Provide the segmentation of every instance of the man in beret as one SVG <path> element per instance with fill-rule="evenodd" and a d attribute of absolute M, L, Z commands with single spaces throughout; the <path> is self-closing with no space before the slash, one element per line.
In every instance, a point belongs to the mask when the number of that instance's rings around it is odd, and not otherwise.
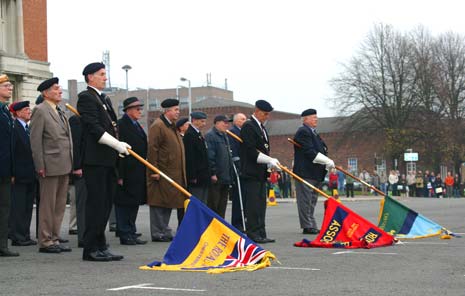
<path fill-rule="evenodd" d="M 317 113 L 315 109 L 307 109 L 301 114 L 303 125 L 297 131 L 293 139 L 302 146 L 300 147 L 294 146 L 294 167 L 293 171 L 308 182 L 316 187 L 320 187 L 322 181 L 329 170 L 334 167 L 334 162 L 326 156 L 328 152 L 327 146 L 318 134 L 316 130 L 318 122 Z M 319 230 L 314 216 L 314 212 L 318 197 L 318 193 L 300 182 L 296 182 L 296 189 L 297 203 L 300 225 L 303 230 L 303 234 L 318 234 Z"/>
<path fill-rule="evenodd" d="M 146 244 L 147 241 L 139 239 L 136 229 L 136 222 L 139 206 L 146 203 L 146 166 L 133 157 L 127 157 L 120 160 L 118 164 L 118 181 L 117 192 L 115 198 L 115 210 L 117 226 L 117 231 L 121 245 L 129 245 Z M 145 159 L 147 155 L 147 135 L 138 121 L 142 118 L 143 105 L 137 97 L 131 97 L 124 100 L 123 105 L 124 115 L 118 121 L 119 139 L 129 144 L 132 148 L 132 150 Z"/>
<path fill-rule="evenodd" d="M 190 125 L 189 119 L 186 117 L 179 119 L 176 123 L 176 127 L 178 131 L 182 138 L 184 135 Z"/>
<path fill-rule="evenodd" d="M 186 132 L 183 139 L 186 157 L 186 170 L 188 186 L 188 191 L 191 193 L 204 203 L 207 204 L 208 194 L 208 190 L 210 183 L 210 173 L 208 157 L 207 146 L 205 139 L 200 131 L 206 124 L 207 115 L 203 112 L 191 112 L 191 123 Z"/>
<path fill-rule="evenodd" d="M 11 185 L 14 181 L 14 121 L 8 109 L 7 104 L 12 97 L 13 89 L 13 85 L 10 81 L 7 75 L 0 75 L 0 159 L 0 240 L 0 257 L 20 256 L 17 252 L 9 251 L 8 244 L 8 223 L 10 210 L 11 194 Z"/>
<path fill-rule="evenodd" d="M 14 123 L 15 139 L 14 150 L 15 168 L 15 182 L 12 188 L 12 194 L 9 227 L 9 236 L 12 241 L 12 245 L 19 246 L 37 245 L 37 242 L 31 239 L 30 232 L 31 219 L 32 219 L 33 206 L 36 190 L 36 179 L 31 147 L 30 138 L 29 122 L 31 118 L 31 110 L 29 106 L 29 101 L 21 101 L 10 105 L 10 109 L 16 118 Z"/>
<path fill-rule="evenodd" d="M 149 128 L 147 160 L 181 186 L 186 188 L 186 176 L 184 147 L 182 139 L 176 129 L 175 124 L 180 115 L 179 101 L 174 99 L 165 99 L 161 104 L 164 112 L 154 122 Z M 178 226 L 181 222 L 184 214 L 184 201 L 186 197 L 170 183 L 159 175 L 147 170 L 148 175 L 147 182 L 147 203 L 150 207 L 150 228 L 152 241 L 159 242 L 167 242 L 172 240 L 173 234 L 169 224 L 171 213 L 173 208 L 177 209 L 178 219 Z"/>
<path fill-rule="evenodd" d="M 207 133 L 205 137 L 208 148 L 208 154 L 211 177 L 211 184 L 209 189 L 207 206 L 224 219 L 225 215 L 230 188 L 234 182 L 233 167 L 230 143 L 225 131 L 229 128 L 230 119 L 223 115 L 217 115 L 214 119 L 214 126 Z"/>
<path fill-rule="evenodd" d="M 240 148 L 240 152 L 241 170 L 244 181 L 244 193 L 246 201 L 247 231 L 247 235 L 253 240 L 258 243 L 266 243 L 275 242 L 275 240 L 267 237 L 265 226 L 266 202 L 266 192 L 267 170 L 268 166 L 279 169 L 279 161 L 275 158 L 269 156 L 270 150 L 269 137 L 264 125 L 273 109 L 270 103 L 264 100 L 258 100 L 255 104 L 255 109 L 253 114 L 250 119 L 245 122 L 241 130 L 241 137 L 243 141 Z"/>
<path fill-rule="evenodd" d="M 34 108 L 31 120 L 30 135 L 30 139 L 35 169 L 39 177 L 40 191 L 39 220 L 39 252 L 48 253 L 54 253 L 69 252 L 72 250 L 67 246 L 60 244 L 59 239 L 60 231 L 66 205 L 69 177 L 72 170 L 73 149 L 71 133 L 69 125 L 63 111 L 60 109 L 59 104 L 62 100 L 62 90 L 58 78 L 55 77 L 44 81 L 39 85 L 37 89 L 42 95 L 44 99 L 43 103 Z"/>
<path fill-rule="evenodd" d="M 82 72 L 88 87 L 78 95 L 77 108 L 81 118 L 83 137 L 83 174 L 87 189 L 87 197 L 85 211 L 85 220 L 83 260 L 88 261 L 115 261 L 122 260 L 123 256 L 114 254 L 109 251 L 105 235 L 105 229 L 109 218 L 117 183 L 116 171 L 118 155 L 129 155 L 128 148 L 132 148 L 126 143 L 118 140 L 117 118 L 110 100 L 103 92 L 107 79 L 105 65 L 97 62 L 87 65 Z"/>

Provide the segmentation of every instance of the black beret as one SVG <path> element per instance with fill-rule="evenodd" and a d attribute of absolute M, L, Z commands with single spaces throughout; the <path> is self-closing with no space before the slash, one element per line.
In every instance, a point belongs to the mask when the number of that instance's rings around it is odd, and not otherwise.
<path fill-rule="evenodd" d="M 99 62 L 94 62 L 96 63 L 91 63 L 86 66 L 83 70 L 82 74 L 85 76 L 91 74 L 92 74 L 100 70 L 101 69 L 105 68 L 105 66 L 104 64 Z"/>
<path fill-rule="evenodd" d="M 301 113 L 301 117 L 312 115 L 318 114 L 316 113 L 318 112 L 314 109 L 308 109 L 306 110 Z"/>
<path fill-rule="evenodd" d="M 195 112 L 193 112 L 190 114 L 193 119 L 207 119 L 207 115 L 203 112 L 197 111 Z"/>
<path fill-rule="evenodd" d="M 53 78 L 48 79 L 42 82 L 37 88 L 37 90 L 41 92 L 48 89 L 54 85 L 54 84 L 58 84 L 59 80 L 57 77 L 53 77 Z"/>
<path fill-rule="evenodd" d="M 176 128 L 179 128 L 187 122 L 188 122 L 188 118 L 186 117 L 179 119 L 176 123 Z"/>
<path fill-rule="evenodd" d="M 145 105 L 141 103 L 137 97 L 129 97 L 123 101 L 123 111 L 125 111 L 130 108 L 135 107 L 143 106 Z"/>
<path fill-rule="evenodd" d="M 43 96 L 41 94 L 36 98 L 35 105 L 37 105 L 41 104 L 44 100 Z"/>
<path fill-rule="evenodd" d="M 179 105 L 179 101 L 175 99 L 169 98 L 162 101 L 161 106 L 163 108 L 169 108 L 174 106 L 178 106 Z"/>
<path fill-rule="evenodd" d="M 264 100 L 257 100 L 255 103 L 255 107 L 265 112 L 269 112 L 273 111 L 273 108 L 270 103 Z"/>
<path fill-rule="evenodd" d="M 16 103 L 12 105 L 12 110 L 14 111 L 18 111 L 26 107 L 29 107 L 30 103 L 30 101 L 19 101 L 21 102 L 16 102 Z"/>
<path fill-rule="evenodd" d="M 232 122 L 232 119 L 230 119 L 224 115 L 217 115 L 216 117 L 215 115 L 214 122 L 215 123 L 219 121 L 228 122 Z"/>

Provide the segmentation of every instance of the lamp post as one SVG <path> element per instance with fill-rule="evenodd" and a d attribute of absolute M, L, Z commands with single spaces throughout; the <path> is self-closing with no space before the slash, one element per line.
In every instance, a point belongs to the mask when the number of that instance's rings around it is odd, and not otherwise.
<path fill-rule="evenodd" d="M 129 65 L 125 65 L 121 68 L 124 70 L 125 70 L 126 74 L 126 99 L 128 96 L 128 71 L 132 69 L 133 68 Z"/>
<path fill-rule="evenodd" d="M 192 111 L 192 105 L 191 88 L 191 81 L 189 79 L 182 77 L 179 79 L 184 82 L 187 81 L 188 83 L 188 118 L 190 118 L 190 115 Z"/>

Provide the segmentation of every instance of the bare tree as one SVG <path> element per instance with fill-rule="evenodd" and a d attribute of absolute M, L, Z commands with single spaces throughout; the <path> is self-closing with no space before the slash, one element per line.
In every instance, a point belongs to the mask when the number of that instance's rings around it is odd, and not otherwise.
<path fill-rule="evenodd" d="M 340 114 L 351 115 L 353 125 L 364 128 L 373 128 L 377 131 L 384 131 L 387 139 L 386 150 L 393 158 L 398 158 L 405 148 L 411 144 L 409 121 L 411 115 L 420 104 L 415 88 L 417 77 L 414 66 L 415 62 L 412 55 L 412 44 L 407 36 L 395 30 L 389 25 L 379 24 L 370 32 L 359 51 L 348 64 L 344 65 L 344 71 L 337 77 L 330 81 L 337 95 L 334 99 L 334 103 Z"/>

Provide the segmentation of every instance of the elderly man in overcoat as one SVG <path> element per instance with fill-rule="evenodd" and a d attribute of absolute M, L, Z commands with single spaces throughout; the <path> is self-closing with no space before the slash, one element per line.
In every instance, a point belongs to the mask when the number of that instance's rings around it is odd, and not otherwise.
<path fill-rule="evenodd" d="M 182 139 L 175 126 L 176 121 L 179 117 L 179 101 L 174 99 L 165 99 L 161 105 L 164 110 L 163 114 L 159 118 L 154 121 L 149 130 L 148 141 L 148 152 L 147 157 L 148 161 L 172 179 L 182 187 L 186 188 L 185 152 Z M 184 201 L 186 197 L 172 185 L 158 174 L 148 171 L 147 186 L 147 202 L 150 207 L 150 225 L 152 241 L 168 242 L 172 240 L 173 236 L 169 223 L 172 209 L 177 209 L 178 215 L 178 223 L 180 223 L 184 214 Z"/>

